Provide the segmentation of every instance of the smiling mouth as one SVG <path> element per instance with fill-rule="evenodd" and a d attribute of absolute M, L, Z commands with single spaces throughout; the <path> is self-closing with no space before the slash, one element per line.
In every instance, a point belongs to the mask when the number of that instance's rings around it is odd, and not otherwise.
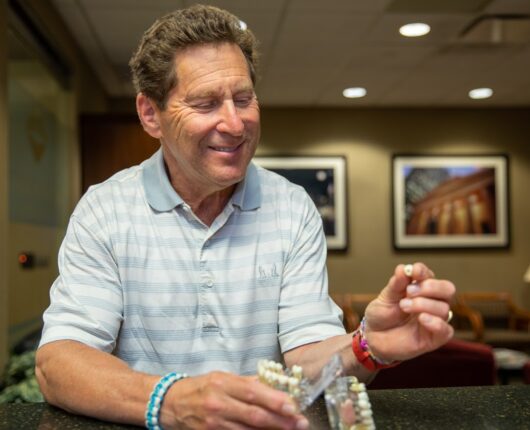
<path fill-rule="evenodd" d="M 238 148 L 236 147 L 232 148 L 211 148 L 214 150 L 220 152 L 224 152 L 228 153 L 233 152 Z"/>
<path fill-rule="evenodd" d="M 236 151 L 240 148 L 241 144 L 234 147 L 210 147 L 210 149 L 211 149 L 218 152 L 228 153 L 232 153 Z"/>

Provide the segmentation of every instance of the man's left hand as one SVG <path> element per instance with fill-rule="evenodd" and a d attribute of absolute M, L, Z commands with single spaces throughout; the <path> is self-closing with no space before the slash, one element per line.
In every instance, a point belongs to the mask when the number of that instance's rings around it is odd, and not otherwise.
<path fill-rule="evenodd" d="M 371 351 L 375 356 L 385 361 L 406 360 L 436 349 L 446 343 L 453 335 L 454 331 L 448 321 L 451 301 L 455 293 L 455 286 L 450 281 L 434 279 L 434 274 L 427 266 L 421 263 L 416 263 L 407 267 L 403 265 L 397 266 L 393 276 L 377 298 L 368 305 L 365 312 L 366 323 L 365 330 L 365 335 Z"/>

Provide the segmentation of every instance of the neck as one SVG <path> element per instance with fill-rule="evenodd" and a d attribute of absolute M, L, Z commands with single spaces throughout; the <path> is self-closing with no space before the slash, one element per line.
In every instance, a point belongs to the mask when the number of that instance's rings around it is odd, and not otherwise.
<path fill-rule="evenodd" d="M 189 179 L 183 176 L 179 168 L 172 163 L 165 159 L 166 172 L 174 189 L 184 201 L 188 204 L 195 215 L 206 225 L 210 226 L 216 218 L 223 210 L 230 199 L 235 189 L 237 184 L 231 185 L 225 188 L 214 187 L 213 185 L 209 187 L 205 184 L 201 184 L 199 178 L 195 181 Z"/>
<path fill-rule="evenodd" d="M 229 188 L 218 191 L 211 194 L 200 197 L 194 196 L 183 197 L 183 199 L 190 207 L 193 212 L 205 225 L 210 226 L 217 217 L 223 210 L 230 199 L 234 191 L 236 186 L 232 184 Z M 179 195 L 183 196 L 179 191 Z"/>

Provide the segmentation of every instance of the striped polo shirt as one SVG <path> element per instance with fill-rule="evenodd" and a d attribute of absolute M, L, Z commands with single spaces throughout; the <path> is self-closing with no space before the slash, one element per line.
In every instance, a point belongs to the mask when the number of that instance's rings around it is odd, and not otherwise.
<path fill-rule="evenodd" d="M 44 327 L 40 345 L 63 339 L 76 340 L 121 358 L 133 369 L 155 374 L 177 371 L 195 375 L 218 369 L 246 375 L 255 373 L 258 360 L 264 358 L 281 361 L 281 354 L 296 347 L 344 333 L 341 311 L 329 298 L 325 263 L 326 247 L 319 214 L 305 191 L 282 177 L 251 163 L 227 205 L 210 227 L 201 222 L 171 186 L 165 168 L 162 154 L 160 150 L 142 164 L 117 173 L 106 181 L 90 188 L 80 201 L 71 217 L 58 257 L 59 275 L 50 290 L 51 303 L 44 315 Z"/>

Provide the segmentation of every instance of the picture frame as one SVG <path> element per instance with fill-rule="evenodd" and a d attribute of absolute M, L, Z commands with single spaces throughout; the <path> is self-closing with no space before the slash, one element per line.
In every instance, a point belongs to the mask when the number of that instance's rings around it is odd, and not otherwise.
<path fill-rule="evenodd" d="M 346 158 L 342 156 L 293 156 L 283 155 L 281 156 L 255 156 L 253 160 L 257 165 L 282 175 L 290 181 L 303 187 L 307 192 L 317 208 L 322 218 L 328 251 L 346 251 L 348 246 L 347 205 L 346 174 Z"/>
<path fill-rule="evenodd" d="M 394 154 L 392 161 L 392 185 L 393 243 L 395 249 L 405 249 L 492 248 L 508 248 L 510 243 L 509 214 L 509 160 L 507 154 L 493 155 L 424 155 Z"/>

